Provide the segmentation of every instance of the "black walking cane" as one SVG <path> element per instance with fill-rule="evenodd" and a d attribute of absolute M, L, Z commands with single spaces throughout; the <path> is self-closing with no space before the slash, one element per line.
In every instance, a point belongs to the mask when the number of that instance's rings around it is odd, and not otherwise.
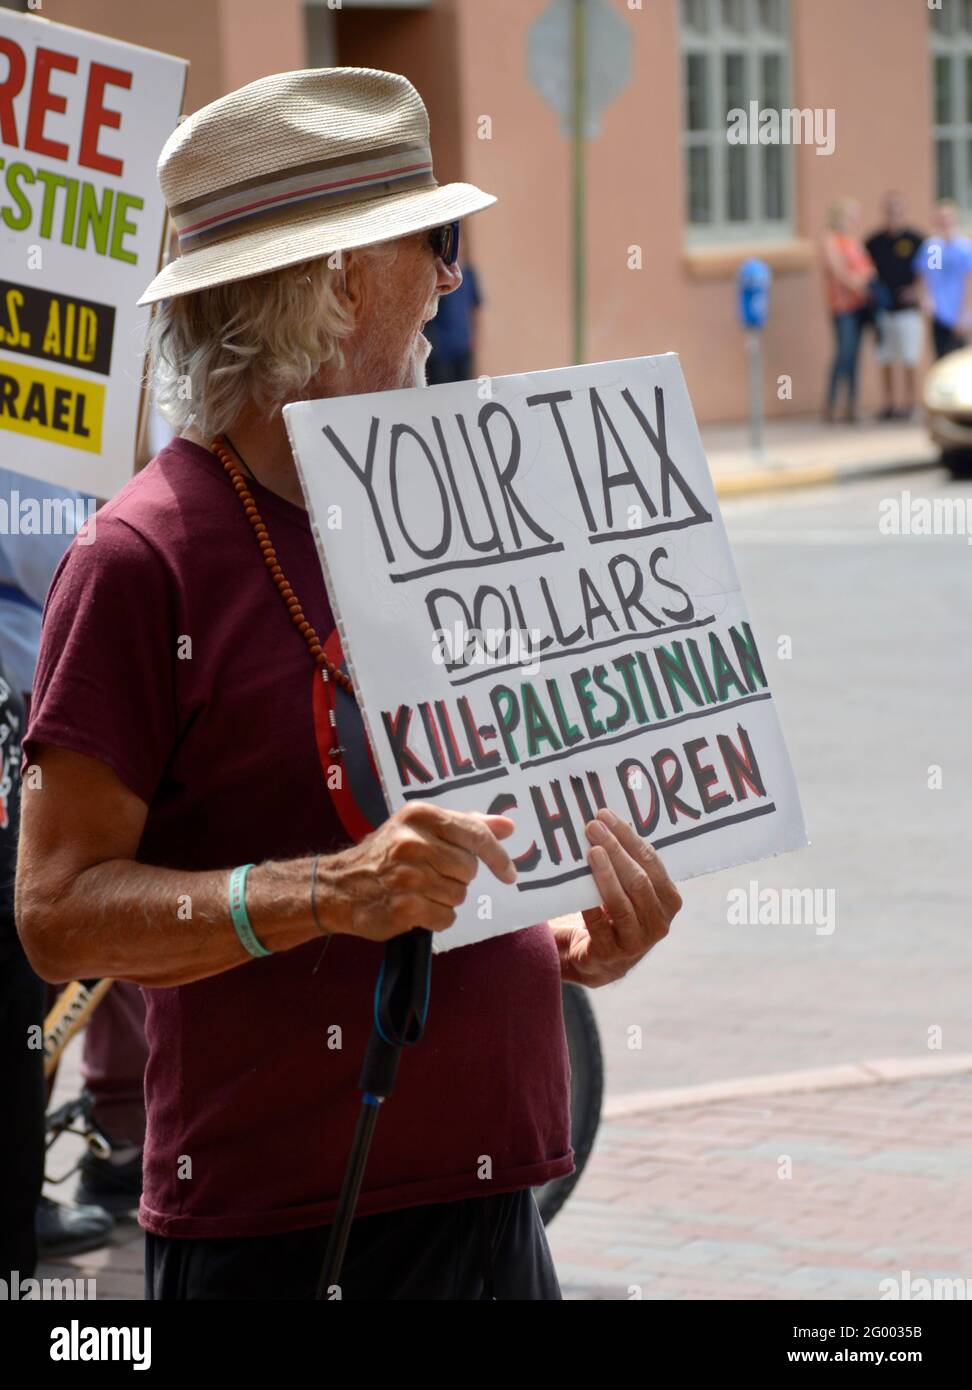
<path fill-rule="evenodd" d="M 330 1234 L 315 1299 L 326 1300 L 330 1289 L 338 1285 L 380 1106 L 392 1093 L 403 1047 L 415 1044 L 423 1034 L 428 1006 L 430 987 L 432 934 L 428 929 L 416 928 L 387 942 L 374 993 L 373 1026 L 358 1085 L 364 1096 Z"/>

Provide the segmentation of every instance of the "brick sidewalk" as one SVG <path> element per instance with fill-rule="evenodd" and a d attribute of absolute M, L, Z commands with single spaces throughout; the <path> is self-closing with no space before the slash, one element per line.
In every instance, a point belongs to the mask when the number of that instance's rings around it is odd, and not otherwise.
<path fill-rule="evenodd" d="M 550 1228 L 550 1241 L 567 1299 L 628 1299 L 630 1285 L 652 1299 L 877 1299 L 882 1278 L 972 1278 L 972 1079 L 958 1076 L 687 1105 L 605 1121 L 594 1155 L 577 1190 Z M 112 1246 L 39 1271 L 39 1275 L 96 1277 L 99 1298 L 139 1299 L 142 1295 L 142 1232 L 131 1222 L 118 1227 Z M 779 1177 L 784 1155 L 791 1160 L 792 1177 Z"/>
<path fill-rule="evenodd" d="M 961 1076 L 686 1106 L 606 1122 L 594 1156 L 571 1200 L 550 1227 L 550 1240 L 566 1298 L 626 1299 L 636 1285 L 645 1299 L 878 1299 L 880 1280 L 910 1271 L 911 1277 L 972 1279 L 972 1080 Z M 792 1177 L 780 1177 L 784 1155 L 791 1160 Z"/>

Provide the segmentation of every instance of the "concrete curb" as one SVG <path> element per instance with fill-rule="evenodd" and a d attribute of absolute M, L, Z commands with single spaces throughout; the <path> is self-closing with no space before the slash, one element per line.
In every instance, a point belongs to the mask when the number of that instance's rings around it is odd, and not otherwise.
<path fill-rule="evenodd" d="M 609 1098 L 603 1106 L 602 1119 L 606 1122 L 621 1120 L 647 1113 L 725 1102 L 839 1089 L 873 1086 L 894 1082 L 972 1073 L 972 1053 L 947 1057 L 881 1059 L 807 1070 L 739 1078 L 678 1088 L 633 1093 Z"/>
<path fill-rule="evenodd" d="M 843 467 L 825 464 L 757 469 L 741 473 L 715 477 L 714 484 L 717 497 L 732 497 L 828 484 L 842 484 L 874 477 L 891 476 L 895 474 L 941 468 L 940 461 L 936 458 L 913 461 L 884 462 L 873 465 L 863 464 Z"/>

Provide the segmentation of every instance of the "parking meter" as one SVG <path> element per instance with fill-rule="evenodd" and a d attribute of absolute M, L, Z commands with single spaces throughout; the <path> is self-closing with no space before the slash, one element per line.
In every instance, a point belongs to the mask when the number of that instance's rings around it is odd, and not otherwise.
<path fill-rule="evenodd" d="M 765 325 L 768 314 L 770 289 L 772 278 L 771 268 L 764 262 L 756 258 L 749 258 L 740 265 L 737 274 L 737 305 L 740 321 L 743 327 L 749 329 L 762 329 Z"/>
<path fill-rule="evenodd" d="M 737 274 L 737 308 L 739 319 L 745 331 L 749 370 L 749 406 L 752 453 L 763 457 L 763 424 L 761 334 L 768 316 L 772 271 L 766 263 L 756 258 L 749 258 L 740 265 Z"/>

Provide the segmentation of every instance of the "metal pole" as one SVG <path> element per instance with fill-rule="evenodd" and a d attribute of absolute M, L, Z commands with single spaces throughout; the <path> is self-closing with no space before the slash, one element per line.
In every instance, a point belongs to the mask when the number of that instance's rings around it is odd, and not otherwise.
<path fill-rule="evenodd" d="M 370 1095 L 363 1104 L 359 1113 L 350 1156 L 343 1179 L 336 1217 L 331 1227 L 323 1265 L 319 1278 L 316 1294 L 316 1301 L 328 1300 L 330 1289 L 338 1287 L 349 1238 L 378 1116 L 379 1098 Z"/>
<path fill-rule="evenodd" d="M 373 1026 L 358 1085 L 364 1095 L 317 1286 L 316 1301 L 327 1300 L 331 1288 L 340 1286 L 341 1272 L 381 1104 L 392 1094 L 403 1047 L 414 1045 L 423 1036 L 430 989 L 432 932 L 418 927 L 387 942 L 375 992 Z"/>
<path fill-rule="evenodd" d="M 585 322 L 585 238 L 584 215 L 585 191 L 584 66 L 585 9 L 586 0 L 573 0 L 572 17 L 572 109 L 571 113 L 572 157 L 573 288 L 572 299 L 573 331 L 573 362 L 579 364 L 585 360 L 584 326 Z"/>
<path fill-rule="evenodd" d="M 763 431 L 763 395 L 762 380 L 761 335 L 759 329 L 751 328 L 746 331 L 749 372 L 749 393 L 751 448 L 754 455 L 762 456 L 764 452 Z"/>

